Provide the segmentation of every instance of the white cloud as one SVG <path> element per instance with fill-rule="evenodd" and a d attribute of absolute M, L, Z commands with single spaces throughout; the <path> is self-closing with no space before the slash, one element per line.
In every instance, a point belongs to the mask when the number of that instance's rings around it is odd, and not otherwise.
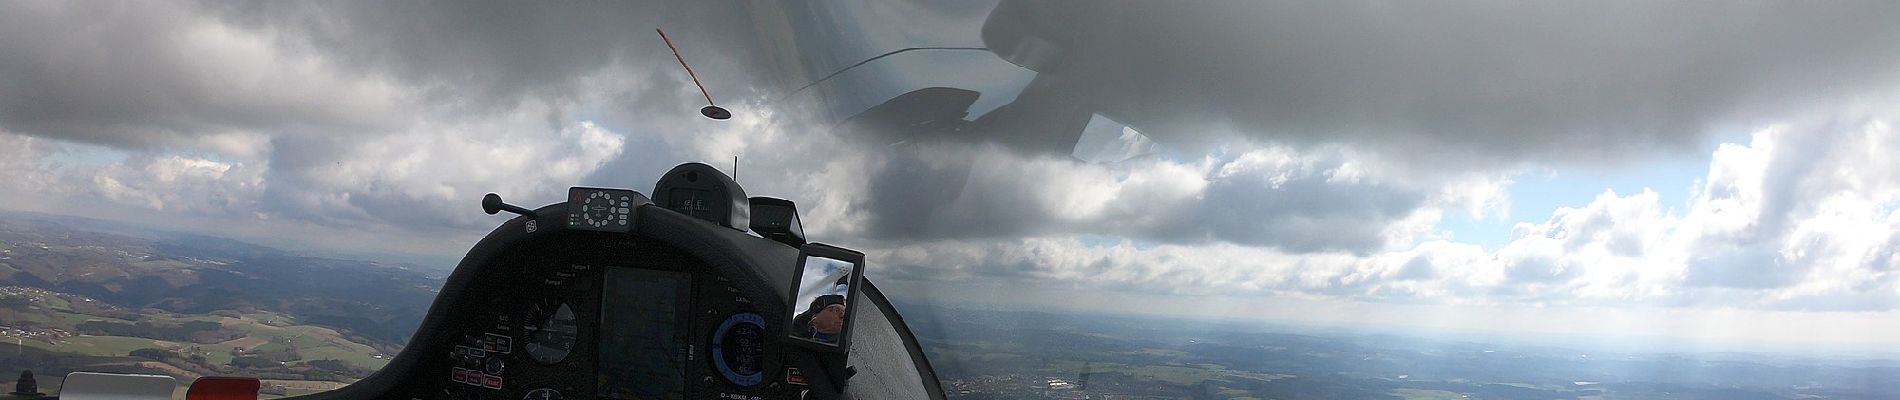
<path fill-rule="evenodd" d="M 626 137 L 587 120 L 552 129 L 546 124 L 544 108 L 525 104 L 521 110 L 490 118 L 464 121 L 442 120 L 419 121 L 413 130 L 360 140 L 328 141 L 307 144 L 322 150 L 320 162 L 276 174 L 268 198 L 290 202 L 267 211 L 292 214 L 305 219 L 343 223 L 399 223 L 432 226 L 472 227 L 492 222 L 468 206 L 486 192 L 506 193 L 539 201 L 555 197 L 624 152 Z"/>
<path fill-rule="evenodd" d="M 199 158 L 170 155 L 166 156 L 145 156 L 126 159 L 120 163 L 97 168 L 82 168 L 93 172 L 90 191 L 115 203 L 154 210 L 199 215 L 248 215 L 256 210 L 256 203 L 263 190 L 266 167 L 241 163 L 228 163 Z"/>
<path fill-rule="evenodd" d="M 1546 221 L 1517 223 L 1508 243 L 1495 250 L 1438 238 L 1425 229 L 1409 236 L 1426 238 L 1415 246 L 1390 248 L 1373 254 L 1319 253 L 1297 254 L 1274 249 L 1228 244 L 1103 245 L 1059 237 L 904 245 L 880 250 L 887 263 L 901 266 L 894 279 L 955 279 L 986 276 L 1027 276 L 1102 288 L 1259 295 L 1341 297 L 1365 300 L 1467 304 L 1523 304 L 1846 310 L 1889 309 L 1900 305 L 1900 250 L 1900 163 L 1886 156 L 1900 151 L 1889 121 L 1875 117 L 1852 123 L 1789 124 L 1757 130 L 1748 144 L 1725 144 L 1713 153 L 1708 174 L 1685 211 L 1671 212 L 1654 190 L 1625 194 L 1606 191 L 1582 206 L 1557 208 Z M 1303 165 L 1287 154 L 1268 151 L 1248 154 L 1211 172 L 1213 176 L 1254 170 L 1267 188 L 1289 181 Z M 1436 223 L 1435 212 L 1509 200 L 1471 200 L 1502 195 L 1509 180 L 1495 179 L 1486 184 L 1452 184 L 1415 218 Z"/>
<path fill-rule="evenodd" d="M 410 88 L 375 76 L 358 73 L 305 47 L 290 45 L 277 30 L 236 27 L 208 14 L 197 4 L 177 3 L 118 4 L 102 7 L 56 2 L 11 3 L 0 24 L 6 26 L 0 46 L 14 62 L 0 63 L 10 97 L 0 97 L 0 125 L 19 133 L 132 148 L 151 149 L 169 146 L 214 147 L 233 156 L 258 157 L 265 153 L 260 136 L 353 134 L 400 123 L 405 104 L 412 100 Z"/>
<path fill-rule="evenodd" d="M 28 136 L 19 135 L 0 130 L 0 175 L 6 178 L 0 180 L 0 191 L 8 194 L 0 204 L 13 203 L 8 205 L 19 207 L 30 201 L 36 203 L 45 201 L 54 194 L 67 188 L 57 180 L 57 175 L 50 171 L 49 158 L 59 151 L 59 146 L 55 141 Z"/>

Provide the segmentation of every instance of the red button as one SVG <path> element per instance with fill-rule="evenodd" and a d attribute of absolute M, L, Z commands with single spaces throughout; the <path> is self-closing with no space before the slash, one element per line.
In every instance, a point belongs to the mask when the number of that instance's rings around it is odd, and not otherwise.
<path fill-rule="evenodd" d="M 788 368 L 786 379 L 788 383 L 799 385 L 807 385 L 807 379 L 805 375 L 800 372 L 797 368 Z"/>

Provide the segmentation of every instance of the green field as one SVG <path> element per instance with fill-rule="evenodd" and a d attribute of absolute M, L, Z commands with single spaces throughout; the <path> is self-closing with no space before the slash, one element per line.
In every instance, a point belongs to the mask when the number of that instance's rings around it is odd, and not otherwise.
<path fill-rule="evenodd" d="M 76 334 L 69 336 L 47 334 L 51 328 L 75 333 L 75 326 L 90 321 L 133 323 L 109 315 L 129 315 L 123 310 L 94 304 L 83 297 L 23 288 L 0 288 L 0 299 L 13 299 L 5 308 L 0 308 L 0 321 L 39 333 L 35 335 L 0 334 L 0 343 L 19 344 L 12 352 L 31 353 L 37 350 L 49 354 L 75 370 L 140 371 L 172 375 L 186 385 L 198 376 L 198 371 L 215 370 L 222 375 L 247 376 L 247 370 L 230 365 L 235 356 L 264 353 L 290 354 L 293 348 L 296 359 L 283 363 L 284 367 L 297 366 L 309 361 L 333 359 L 363 370 L 373 371 L 387 364 L 387 360 L 372 357 L 377 351 L 370 346 L 350 341 L 333 329 L 299 324 L 288 316 L 272 312 L 226 313 L 222 315 L 186 315 L 144 312 L 137 314 L 137 322 L 166 326 L 181 326 L 188 322 L 217 322 L 217 331 L 235 338 L 214 343 L 197 343 L 124 336 Z M 129 356 L 135 350 L 148 348 L 170 350 L 185 358 L 162 362 Z M 331 383 L 291 380 L 302 386 L 287 389 L 291 395 L 314 392 Z M 15 370 L 22 366 L 0 364 L 0 369 Z M 50 377 L 52 386 L 57 388 L 57 378 Z M 90 362 L 76 357 L 97 357 Z M 202 357 L 199 361 L 191 361 L 193 356 Z"/>
<path fill-rule="evenodd" d="M 304 360 L 336 359 L 371 370 L 384 366 L 388 361 L 370 357 L 376 351 L 368 345 L 348 341 L 335 331 L 328 328 L 304 325 L 274 326 L 260 322 L 269 318 L 285 319 L 281 316 L 261 313 L 245 315 L 242 319 L 210 316 L 174 317 L 152 317 L 148 321 L 171 324 L 193 321 L 219 321 L 224 327 L 245 332 L 245 338 L 217 343 L 183 343 L 134 337 L 81 335 L 49 341 L 44 340 L 13 338 L 23 346 L 55 352 L 100 356 L 124 356 L 139 348 L 160 348 L 177 351 L 186 355 L 199 354 L 216 364 L 230 363 L 234 347 L 249 352 L 277 351 L 294 347 Z M 94 316 L 56 312 L 60 317 L 81 322 L 100 319 Z"/>
<path fill-rule="evenodd" d="M 143 348 L 158 347 L 168 342 L 157 341 L 150 339 L 114 336 L 89 336 L 81 335 L 49 342 L 37 340 L 15 338 L 17 343 L 25 347 L 34 348 L 59 353 L 69 353 L 96 356 L 127 356 L 131 351 Z"/>

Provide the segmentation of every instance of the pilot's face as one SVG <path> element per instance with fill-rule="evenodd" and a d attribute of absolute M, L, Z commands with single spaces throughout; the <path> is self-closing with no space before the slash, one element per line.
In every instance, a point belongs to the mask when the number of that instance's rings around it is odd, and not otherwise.
<path fill-rule="evenodd" d="M 832 304 L 827 306 L 812 318 L 812 322 L 814 330 L 828 334 L 836 334 L 841 331 L 845 314 L 846 308 L 843 304 Z"/>

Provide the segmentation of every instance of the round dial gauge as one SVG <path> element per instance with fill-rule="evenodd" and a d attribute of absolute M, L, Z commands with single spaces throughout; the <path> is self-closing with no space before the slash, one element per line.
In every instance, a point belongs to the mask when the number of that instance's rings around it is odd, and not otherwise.
<path fill-rule="evenodd" d="M 528 392 L 523 396 L 522 400 L 562 400 L 563 398 L 561 392 L 548 388 L 539 388 Z"/>
<path fill-rule="evenodd" d="M 764 325 L 764 318 L 759 314 L 748 312 L 742 312 L 731 315 L 720 324 L 714 334 L 711 347 L 712 359 L 718 372 L 727 380 L 735 385 L 743 387 L 753 387 L 763 382 L 766 331 Z"/>
<path fill-rule="evenodd" d="M 535 362 L 547 365 L 559 363 L 573 350 L 578 338 L 579 327 L 572 306 L 560 300 L 551 298 L 538 303 L 530 309 L 526 316 L 522 330 L 527 336 L 523 349 Z"/>
<path fill-rule="evenodd" d="M 625 217 L 621 215 L 626 213 L 625 202 L 614 199 L 612 194 L 601 192 L 594 192 L 589 194 L 583 203 L 584 212 L 582 213 L 583 223 L 591 227 L 602 228 L 614 223 L 625 224 Z"/>

